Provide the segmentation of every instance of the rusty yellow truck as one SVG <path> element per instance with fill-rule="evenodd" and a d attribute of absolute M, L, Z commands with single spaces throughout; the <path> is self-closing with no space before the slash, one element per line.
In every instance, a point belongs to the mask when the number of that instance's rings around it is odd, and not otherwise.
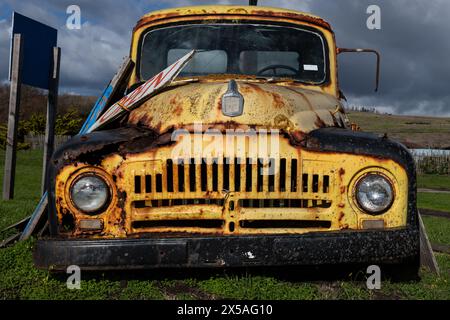
<path fill-rule="evenodd" d="M 198 6 L 158 11 L 146 14 L 133 29 L 130 56 L 135 65 L 127 86 L 130 92 L 187 53 L 195 49 L 195 55 L 170 84 L 136 108 L 100 130 L 74 137 L 54 154 L 50 167 L 49 210 L 50 235 L 37 241 L 34 256 L 37 267 L 63 270 L 70 265 L 77 265 L 84 269 L 119 269 L 173 267 L 218 267 L 340 264 L 352 263 L 375 264 L 387 263 L 417 272 L 419 259 L 419 235 L 414 162 L 406 147 L 385 137 L 354 130 L 346 117 L 338 84 L 337 54 L 350 50 L 337 48 L 333 31 L 328 23 L 320 18 L 306 13 L 276 8 L 249 6 Z"/>

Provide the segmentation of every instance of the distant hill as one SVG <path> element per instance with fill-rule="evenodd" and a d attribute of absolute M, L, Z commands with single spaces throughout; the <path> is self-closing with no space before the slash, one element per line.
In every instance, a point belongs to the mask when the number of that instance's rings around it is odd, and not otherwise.
<path fill-rule="evenodd" d="M 387 133 L 388 137 L 397 140 L 410 148 L 425 148 L 450 149 L 450 118 L 446 118 L 419 116 L 406 116 L 382 114 L 377 114 L 369 112 L 361 112 L 349 111 L 347 114 L 351 122 L 358 124 L 363 131 L 372 132 L 382 134 Z"/>
<path fill-rule="evenodd" d="M 23 85 L 21 92 L 20 119 L 28 120 L 32 114 L 38 113 L 45 114 L 47 101 L 46 92 L 42 90 Z M 58 103 L 58 114 L 64 114 L 70 110 L 75 110 L 84 118 L 85 118 L 95 103 L 97 97 L 69 95 L 64 94 L 59 96 Z M 5 85 L 0 85 L 0 123 L 7 123 L 9 96 L 9 86 Z"/>

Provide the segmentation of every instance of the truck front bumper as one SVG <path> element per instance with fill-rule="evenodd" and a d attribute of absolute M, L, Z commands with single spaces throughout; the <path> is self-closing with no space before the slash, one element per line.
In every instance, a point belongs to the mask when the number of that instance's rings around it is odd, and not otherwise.
<path fill-rule="evenodd" d="M 132 269 L 167 267 L 233 267 L 256 266 L 299 265 L 344 264 L 349 263 L 401 263 L 412 261 L 419 253 L 419 231 L 411 228 L 387 230 L 326 232 L 299 235 L 279 235 L 194 237 L 168 238 L 110 239 L 99 240 L 79 239 L 42 239 L 37 241 L 34 252 L 35 265 L 40 268 L 56 270 L 64 270 L 70 265 L 76 265 L 85 270 Z"/>

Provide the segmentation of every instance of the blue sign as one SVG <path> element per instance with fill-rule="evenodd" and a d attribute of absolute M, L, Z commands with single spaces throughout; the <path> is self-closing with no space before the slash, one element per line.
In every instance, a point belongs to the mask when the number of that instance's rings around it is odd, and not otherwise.
<path fill-rule="evenodd" d="M 23 39 L 22 81 L 23 85 L 24 84 L 44 89 L 49 89 L 49 79 L 52 71 L 53 49 L 57 44 L 57 30 L 53 28 L 13 11 L 12 28 L 12 39 L 14 34 L 21 34 Z M 11 59 L 10 61 L 10 78 L 11 76 Z"/>

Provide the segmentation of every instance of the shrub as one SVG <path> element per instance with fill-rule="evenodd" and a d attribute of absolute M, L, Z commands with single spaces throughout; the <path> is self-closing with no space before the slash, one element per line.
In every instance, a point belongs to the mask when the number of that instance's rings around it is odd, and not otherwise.
<path fill-rule="evenodd" d="M 416 159 L 418 172 L 425 174 L 434 174 L 445 175 L 450 174 L 450 156 L 436 156 L 431 155 L 427 156 L 420 157 Z"/>
<path fill-rule="evenodd" d="M 46 117 L 43 113 L 32 114 L 28 120 L 19 121 L 18 130 L 18 149 L 28 149 L 30 145 L 24 142 L 26 135 L 30 133 L 36 135 L 45 134 L 46 124 Z M 83 123 L 83 120 L 76 110 L 70 110 L 64 114 L 56 116 L 55 125 L 55 135 L 74 135 L 78 133 Z M 4 149 L 6 145 L 7 128 L 7 124 L 0 124 L 0 148 Z"/>

